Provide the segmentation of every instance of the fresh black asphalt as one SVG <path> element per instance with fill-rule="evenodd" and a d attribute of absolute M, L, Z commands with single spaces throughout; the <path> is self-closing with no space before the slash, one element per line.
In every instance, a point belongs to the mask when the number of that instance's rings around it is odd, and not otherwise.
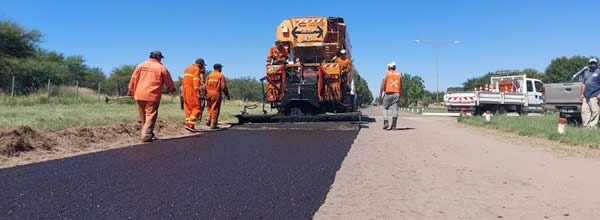
<path fill-rule="evenodd" d="M 171 140 L 95 153 L 30 165 L 0 170 L 0 218 L 17 219 L 160 219 L 165 218 L 190 219 L 310 219 L 324 201 L 337 171 L 358 133 L 358 129 L 327 129 L 311 130 L 307 129 L 287 130 L 278 128 L 269 130 L 235 129 L 208 133 L 193 137 Z"/>

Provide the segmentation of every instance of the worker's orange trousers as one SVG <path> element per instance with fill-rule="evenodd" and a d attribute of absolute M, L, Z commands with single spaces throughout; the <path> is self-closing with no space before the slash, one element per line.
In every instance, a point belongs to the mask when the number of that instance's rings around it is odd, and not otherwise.
<path fill-rule="evenodd" d="M 141 123 L 143 127 L 141 137 L 142 139 L 147 138 L 154 135 L 154 129 L 155 125 L 158 115 L 158 110 L 160 102 L 159 100 L 158 102 L 148 101 L 136 100 L 139 117 Z"/>
<path fill-rule="evenodd" d="M 183 96 L 184 104 L 184 108 L 186 124 L 189 126 L 194 127 L 194 126 L 199 118 L 199 116 L 202 110 L 202 107 L 196 90 L 192 89 L 194 88 L 190 86 L 185 86 L 184 85 L 182 94 Z"/>
<path fill-rule="evenodd" d="M 207 109 L 208 113 L 207 120 L 208 123 L 211 128 L 216 128 L 218 123 L 218 119 L 220 111 L 221 102 L 222 100 L 220 95 L 214 96 L 216 95 L 211 95 L 207 96 Z"/>

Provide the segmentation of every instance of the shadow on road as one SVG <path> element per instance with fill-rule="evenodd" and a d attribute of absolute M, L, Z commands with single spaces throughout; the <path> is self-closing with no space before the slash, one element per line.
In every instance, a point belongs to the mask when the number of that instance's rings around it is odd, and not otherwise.
<path fill-rule="evenodd" d="M 394 131 L 400 131 L 409 130 L 413 130 L 417 128 L 413 128 L 407 127 L 405 128 L 398 128 L 391 130 Z"/>

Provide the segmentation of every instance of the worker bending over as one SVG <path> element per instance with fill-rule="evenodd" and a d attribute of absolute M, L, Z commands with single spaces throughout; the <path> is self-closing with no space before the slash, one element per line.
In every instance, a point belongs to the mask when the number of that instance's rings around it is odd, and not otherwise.
<path fill-rule="evenodd" d="M 205 88 L 206 90 L 207 100 L 208 116 L 207 125 L 209 125 L 211 129 L 217 129 L 218 120 L 222 98 L 221 93 L 224 93 L 228 100 L 230 99 L 229 93 L 223 73 L 221 72 L 223 66 L 220 64 L 216 64 L 213 66 L 213 70 L 206 78 Z"/>
<path fill-rule="evenodd" d="M 277 65 L 281 65 L 286 64 L 289 57 L 289 53 L 287 49 L 284 47 L 283 42 L 279 41 L 276 41 L 274 46 L 270 48 L 267 58 L 267 65 L 272 64 Z"/>
<path fill-rule="evenodd" d="M 185 124 L 184 128 L 191 132 L 196 132 L 196 122 L 199 118 L 202 111 L 202 107 L 200 102 L 200 98 L 202 95 L 202 75 L 205 70 L 205 61 L 201 58 L 196 60 L 194 64 L 189 65 L 185 70 L 183 75 L 182 86 L 182 93 L 184 104 L 185 120 Z"/>
<path fill-rule="evenodd" d="M 398 115 L 398 107 L 400 102 L 400 98 L 402 91 L 402 78 L 400 73 L 396 72 L 396 65 L 393 61 L 392 63 L 388 64 L 388 70 L 382 83 L 379 95 L 379 98 L 382 99 L 384 123 L 383 129 L 392 130 L 396 128 L 396 126 Z M 388 127 L 389 124 L 388 119 L 388 110 L 392 109 L 392 124 Z"/>
<path fill-rule="evenodd" d="M 155 137 L 154 130 L 155 125 L 158 114 L 158 110 L 162 93 L 163 84 L 167 86 L 170 93 L 177 91 L 169 72 L 161 62 L 164 57 L 160 51 L 152 51 L 150 54 L 150 58 L 137 66 L 134 71 L 130 80 L 128 88 L 128 94 L 136 100 L 140 121 L 143 125 L 141 133 L 141 138 L 142 142 L 149 142 L 153 141 Z"/>

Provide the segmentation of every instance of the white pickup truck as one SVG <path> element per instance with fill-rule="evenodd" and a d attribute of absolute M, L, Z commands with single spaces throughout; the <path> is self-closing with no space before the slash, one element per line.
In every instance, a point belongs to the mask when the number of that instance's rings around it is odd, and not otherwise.
<path fill-rule="evenodd" d="M 543 112 L 543 84 L 541 80 L 526 77 L 526 75 L 511 76 L 493 77 L 492 76 L 488 91 L 451 92 L 444 97 L 445 104 L 449 112 L 460 112 L 461 110 L 472 113 L 476 115 L 480 115 L 487 111 L 490 111 L 497 114 L 504 114 L 510 112 L 516 112 L 520 114 L 531 112 Z"/>

